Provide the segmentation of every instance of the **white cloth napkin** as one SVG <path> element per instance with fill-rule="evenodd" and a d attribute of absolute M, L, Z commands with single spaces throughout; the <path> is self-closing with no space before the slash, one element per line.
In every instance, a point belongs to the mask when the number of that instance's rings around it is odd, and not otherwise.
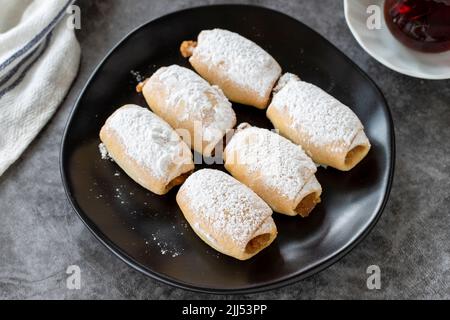
<path fill-rule="evenodd" d="M 75 36 L 74 30 L 67 25 L 67 8 L 72 4 L 74 0 L 0 0 L 0 176 L 15 162 L 52 116 L 66 95 L 78 71 L 80 56 L 80 48 Z"/>

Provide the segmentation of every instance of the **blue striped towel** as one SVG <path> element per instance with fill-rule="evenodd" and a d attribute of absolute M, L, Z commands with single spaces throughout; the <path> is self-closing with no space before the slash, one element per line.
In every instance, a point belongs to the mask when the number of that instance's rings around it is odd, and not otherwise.
<path fill-rule="evenodd" d="M 0 0 L 0 67 L 0 176 L 16 161 L 55 112 L 67 93 L 77 73 L 80 59 L 80 48 L 75 36 L 75 32 L 67 22 L 68 14 L 73 4 L 74 0 Z"/>

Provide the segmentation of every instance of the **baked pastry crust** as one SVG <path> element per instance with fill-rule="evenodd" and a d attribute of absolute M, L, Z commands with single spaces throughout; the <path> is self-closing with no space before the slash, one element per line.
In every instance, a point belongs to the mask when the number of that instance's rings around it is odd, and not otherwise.
<path fill-rule="evenodd" d="M 299 215 L 306 218 L 320 201 L 322 189 L 315 176 L 317 169 L 315 164 L 306 154 L 301 147 L 281 136 L 271 131 L 242 124 L 227 146 L 224 153 L 225 167 L 236 179 L 246 185 L 262 198 L 274 211 L 291 216 Z"/>
<path fill-rule="evenodd" d="M 272 217 L 272 211 L 268 205 L 251 190 L 232 177 L 221 171 L 208 169 L 204 169 L 196 172 L 189 177 L 180 189 L 177 195 L 177 202 L 190 225 L 198 236 L 211 247 L 224 254 L 240 260 L 247 260 L 254 256 L 273 242 L 277 235 L 277 229 Z"/>
<path fill-rule="evenodd" d="M 142 92 L 148 104 L 153 111 L 175 128 L 189 146 L 198 152 L 208 157 L 213 156 L 218 145 L 221 147 L 221 143 L 227 132 L 236 125 L 236 116 L 231 104 L 218 86 L 212 86 L 193 71 L 176 65 L 168 66 L 161 68 L 151 77 L 138 86 L 137 90 Z"/>
<path fill-rule="evenodd" d="M 197 42 L 193 41 L 186 41 L 181 44 L 180 51 L 184 57 L 190 57 L 189 61 L 194 68 L 200 75 L 211 83 L 219 86 L 231 101 L 264 109 L 268 106 L 272 90 L 282 71 L 281 67 L 273 57 L 255 43 L 237 34 L 226 30 L 217 29 L 203 31 L 199 34 Z"/>
<path fill-rule="evenodd" d="M 349 171 L 362 161 L 369 152 L 371 145 L 365 133 L 362 123 L 352 110 L 318 87 L 293 77 L 275 94 L 266 114 L 281 135 L 285 136 L 295 143 L 301 145 L 308 155 L 318 164 L 329 166 L 344 171 Z"/>
<path fill-rule="evenodd" d="M 134 180 L 140 185 L 158 195 L 163 195 L 169 192 L 174 186 L 182 184 L 194 169 L 193 156 L 189 148 L 169 125 L 149 110 L 135 105 L 126 105 L 117 110 L 114 114 L 110 116 L 101 130 L 100 138 L 112 159 Z"/>

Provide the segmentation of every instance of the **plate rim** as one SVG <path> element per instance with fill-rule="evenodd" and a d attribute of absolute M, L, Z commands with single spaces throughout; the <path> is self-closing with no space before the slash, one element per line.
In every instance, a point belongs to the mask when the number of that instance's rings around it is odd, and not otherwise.
<path fill-rule="evenodd" d="M 177 288 L 199 293 L 226 295 L 237 295 L 258 293 L 281 288 L 305 279 L 324 270 L 339 261 L 357 246 L 373 229 L 379 220 L 388 202 L 393 183 L 396 159 L 396 150 L 395 129 L 392 114 L 384 94 L 370 76 L 363 71 L 359 66 L 325 37 L 301 21 L 285 13 L 266 6 L 245 4 L 216 4 L 212 5 L 204 5 L 191 7 L 171 12 L 145 22 L 128 33 L 110 49 L 93 70 L 81 90 L 67 119 L 60 145 L 59 164 L 61 177 L 65 193 L 73 210 L 93 236 L 112 253 L 131 268 L 138 271 L 146 276 L 170 286 Z M 387 130 L 390 137 L 390 154 L 388 154 L 388 174 L 383 199 L 376 210 L 376 215 L 366 228 L 349 244 L 336 252 L 330 257 L 305 271 L 276 280 L 268 281 L 255 285 L 251 285 L 229 289 L 209 287 L 190 284 L 147 268 L 131 257 L 106 236 L 84 212 L 79 206 L 72 194 L 66 176 L 67 170 L 64 163 L 64 156 L 67 147 L 66 142 L 74 115 L 80 106 L 80 102 L 88 88 L 100 69 L 110 57 L 125 41 L 144 27 L 173 15 L 211 7 L 231 7 L 240 8 L 245 7 L 266 10 L 301 24 L 312 32 L 318 35 L 332 48 L 336 51 L 356 69 L 373 87 L 378 93 L 383 103 L 381 107 L 385 110 L 387 121 Z"/>
<path fill-rule="evenodd" d="M 407 69 L 401 68 L 392 63 L 375 53 L 363 40 L 358 28 L 357 29 L 350 20 L 350 0 L 344 0 L 344 14 L 347 25 L 350 31 L 357 42 L 365 52 L 378 62 L 384 66 L 398 73 L 418 79 L 425 80 L 432 80 L 437 81 L 442 80 L 446 80 L 450 79 L 450 74 L 435 75 L 431 75 L 426 73 L 415 71 L 410 71 Z M 448 51 L 448 52 L 450 56 L 450 51 Z"/>

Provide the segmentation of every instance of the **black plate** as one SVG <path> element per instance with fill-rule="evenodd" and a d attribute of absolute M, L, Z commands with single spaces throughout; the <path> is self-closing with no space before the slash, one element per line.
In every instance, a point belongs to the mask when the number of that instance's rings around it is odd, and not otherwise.
<path fill-rule="evenodd" d="M 261 7 L 234 5 L 223 5 L 196 8 L 174 13 L 146 24 L 130 34 L 110 53 L 93 74 L 75 106 L 64 136 L 61 159 L 62 177 L 69 198 L 78 215 L 98 239 L 127 264 L 147 275 L 172 285 L 202 292 L 229 293 L 255 292 L 278 287 L 302 279 L 327 267 L 349 252 L 375 225 L 386 203 L 392 182 L 394 162 L 394 138 L 392 121 L 385 99 L 376 86 L 355 64 L 320 35 L 289 16 Z M 318 178 L 324 188 L 323 201 L 308 220 L 274 214 L 280 235 L 271 246 L 249 261 L 241 262 L 217 253 L 198 238 L 186 223 L 175 201 L 177 189 L 162 197 L 151 194 L 132 181 L 114 163 L 100 159 L 98 133 L 108 116 L 121 105 L 131 103 L 146 106 L 145 100 L 134 91 L 136 82 L 130 71 L 137 71 L 148 77 L 159 67 L 174 64 L 189 66 L 177 50 L 184 39 L 195 39 L 201 30 L 216 27 L 229 29 L 253 40 L 273 55 L 286 71 L 298 74 L 305 80 L 318 85 L 351 107 L 363 122 L 373 147 L 367 158 L 348 174 L 331 169 L 319 169 Z M 263 111 L 234 104 L 239 123 L 245 121 L 260 127 L 272 128 Z"/>

